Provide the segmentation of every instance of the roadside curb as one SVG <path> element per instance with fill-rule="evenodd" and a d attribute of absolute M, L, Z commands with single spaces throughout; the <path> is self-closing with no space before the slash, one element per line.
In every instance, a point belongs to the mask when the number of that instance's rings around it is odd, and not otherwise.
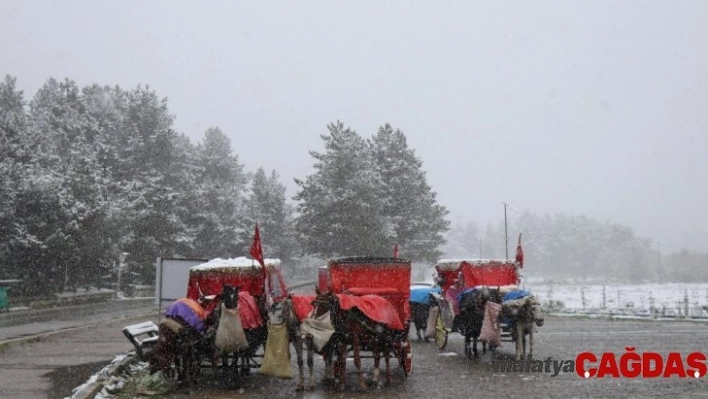
<path fill-rule="evenodd" d="M 138 359 L 134 352 L 129 352 L 122 360 L 112 363 L 102 370 L 97 373 L 97 376 L 95 381 L 88 383 L 70 397 L 73 399 L 92 399 L 100 392 L 101 392 L 108 382 L 110 382 L 110 377 L 119 375 L 124 370 Z"/>

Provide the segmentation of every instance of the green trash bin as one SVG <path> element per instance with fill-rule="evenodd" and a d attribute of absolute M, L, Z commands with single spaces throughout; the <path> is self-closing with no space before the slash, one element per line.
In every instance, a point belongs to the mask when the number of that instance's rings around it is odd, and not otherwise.
<path fill-rule="evenodd" d="M 6 287 L 0 287 L 0 312 L 5 312 L 9 311 L 9 302 L 7 292 L 8 288 Z"/>

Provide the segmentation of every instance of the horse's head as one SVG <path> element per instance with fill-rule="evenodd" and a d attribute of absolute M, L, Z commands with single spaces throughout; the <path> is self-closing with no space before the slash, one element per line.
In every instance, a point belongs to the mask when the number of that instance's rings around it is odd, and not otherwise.
<path fill-rule="evenodd" d="M 316 297 L 312 303 L 313 309 L 313 313 L 314 317 L 320 317 L 326 313 L 330 311 L 333 316 L 339 308 L 338 298 L 335 294 L 329 291 L 325 292 L 320 291 L 316 286 Z"/>
<path fill-rule="evenodd" d="M 224 305 L 225 309 L 236 309 L 238 306 L 238 300 L 240 287 L 236 287 L 228 283 L 224 283 L 222 287 L 221 300 Z"/>
<path fill-rule="evenodd" d="M 477 310 L 481 312 L 484 310 L 486 303 L 490 301 L 496 303 L 501 303 L 502 296 L 499 289 L 493 289 L 485 286 L 475 290 L 470 294 L 473 296 L 473 302 Z"/>
<path fill-rule="evenodd" d="M 280 325 L 285 323 L 290 324 L 299 322 L 295 313 L 292 297 L 289 294 L 285 299 L 274 303 L 268 308 L 268 319 L 270 324 L 275 325 Z"/>
<path fill-rule="evenodd" d="M 540 304 L 533 304 L 531 307 L 531 313 L 535 322 L 535 323 L 538 327 L 542 327 L 544 323 L 544 318 L 542 308 Z"/>

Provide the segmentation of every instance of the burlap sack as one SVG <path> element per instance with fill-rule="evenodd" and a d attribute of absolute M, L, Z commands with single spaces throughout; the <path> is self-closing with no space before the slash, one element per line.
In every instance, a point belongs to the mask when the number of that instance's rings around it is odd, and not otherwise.
<path fill-rule="evenodd" d="M 312 311 L 303 321 L 301 325 L 301 333 L 312 335 L 313 341 L 316 351 L 320 352 L 329 341 L 335 330 L 331 322 L 330 313 L 329 311 L 319 317 L 315 317 Z"/>
<path fill-rule="evenodd" d="M 215 343 L 218 350 L 222 352 L 229 353 L 240 351 L 248 348 L 248 342 L 243 329 L 238 309 L 231 310 L 226 308 L 222 302 L 221 307 L 221 314 L 216 332 Z"/>
<path fill-rule="evenodd" d="M 290 361 L 289 341 L 287 334 L 287 324 L 277 324 L 279 325 L 268 324 L 268 333 L 266 345 L 262 364 L 259 372 L 263 374 L 275 377 L 291 379 L 293 376 Z"/>

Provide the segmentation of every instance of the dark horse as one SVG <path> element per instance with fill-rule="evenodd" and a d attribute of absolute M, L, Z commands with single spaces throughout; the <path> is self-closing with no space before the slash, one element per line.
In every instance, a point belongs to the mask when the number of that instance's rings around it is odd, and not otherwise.
<path fill-rule="evenodd" d="M 159 323 L 157 344 L 148 359 L 150 375 L 160 370 L 169 373 L 175 370 L 179 387 L 187 388 L 190 384 L 195 382 L 199 371 L 198 354 L 202 340 L 202 335 L 206 327 L 203 318 L 204 314 L 200 304 L 189 299 L 183 298 L 172 303 L 165 311 L 165 318 Z"/>
<path fill-rule="evenodd" d="M 480 335 L 484 318 L 485 305 L 489 301 L 496 303 L 502 303 L 502 297 L 499 289 L 492 289 L 487 287 L 484 287 L 465 292 L 461 295 L 460 302 L 460 332 L 464 335 L 465 351 L 465 355 L 469 358 L 473 357 L 478 358 L 477 342 Z M 486 343 L 483 341 L 483 353 L 486 353 Z"/>
<path fill-rule="evenodd" d="M 307 388 L 313 388 L 312 373 L 312 361 L 315 352 L 322 355 L 325 365 L 325 373 L 323 381 L 327 384 L 335 384 L 339 381 L 339 387 L 344 388 L 344 366 L 346 359 L 346 351 L 342 354 L 340 347 L 346 347 L 349 334 L 345 321 L 346 314 L 340 310 L 339 302 L 336 294 L 329 292 L 322 292 L 316 287 L 316 296 L 312 303 L 313 309 L 310 315 L 304 320 L 301 326 L 301 338 L 307 349 L 307 361 L 310 368 L 310 382 Z M 327 342 L 318 349 L 315 343 L 315 338 L 308 327 L 314 324 L 326 323 L 326 317 L 329 312 L 329 325 L 333 330 Z M 334 359 L 337 354 L 337 369 L 335 374 Z"/>
<path fill-rule="evenodd" d="M 346 375 L 345 371 L 346 359 L 350 344 L 353 353 L 355 365 L 357 369 L 360 393 L 366 391 L 367 387 L 361 367 L 361 350 L 371 350 L 374 358 L 374 369 L 372 385 L 380 386 L 379 378 L 380 374 L 379 366 L 382 353 L 386 364 L 386 384 L 391 384 L 390 354 L 393 350 L 395 342 L 401 341 L 401 332 L 389 328 L 384 324 L 373 321 L 357 308 L 353 308 L 345 311 L 341 309 L 337 295 L 330 293 L 322 293 L 318 290 L 316 299 L 313 303 L 316 313 L 323 311 L 318 309 L 326 308 L 330 312 L 335 328 L 335 334 L 339 333 L 336 343 L 337 354 L 338 390 L 344 389 Z"/>
<path fill-rule="evenodd" d="M 267 337 L 267 327 L 263 326 L 253 329 L 244 329 L 241 320 L 239 305 L 239 288 L 229 284 L 223 284 L 222 293 L 216 297 L 220 302 L 209 317 L 213 325 L 207 334 L 207 351 L 211 354 L 212 364 L 216 365 L 215 356 L 221 356 L 222 384 L 227 384 L 234 376 L 240 382 L 242 376 L 250 373 L 251 360 L 259 346 L 263 345 Z M 239 359 L 241 364 L 239 369 Z"/>

